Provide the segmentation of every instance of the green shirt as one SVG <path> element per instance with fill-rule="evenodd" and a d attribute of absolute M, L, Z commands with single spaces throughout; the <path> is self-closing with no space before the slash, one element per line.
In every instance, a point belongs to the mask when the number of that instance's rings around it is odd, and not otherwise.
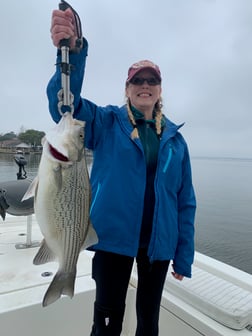
<path fill-rule="evenodd" d="M 151 234 L 153 217 L 155 202 L 154 183 L 156 171 L 158 154 L 159 149 L 160 139 L 156 132 L 155 123 L 155 119 L 147 120 L 144 119 L 144 115 L 139 111 L 133 107 L 131 107 L 132 112 L 134 116 L 139 135 L 144 151 L 146 163 L 146 185 L 144 203 L 144 207 L 142 219 L 142 223 L 140 239 L 139 246 L 142 248 L 147 248 L 148 246 Z"/>

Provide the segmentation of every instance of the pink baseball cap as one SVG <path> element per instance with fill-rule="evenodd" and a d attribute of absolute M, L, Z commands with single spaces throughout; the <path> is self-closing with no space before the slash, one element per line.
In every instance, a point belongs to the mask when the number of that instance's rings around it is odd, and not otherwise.
<path fill-rule="evenodd" d="M 158 66 L 152 62 L 148 60 L 143 60 L 131 65 L 131 66 L 128 71 L 128 77 L 126 81 L 127 83 L 139 72 L 146 69 L 151 70 L 155 73 L 155 74 L 160 80 L 161 82 L 161 74 L 160 70 Z"/>

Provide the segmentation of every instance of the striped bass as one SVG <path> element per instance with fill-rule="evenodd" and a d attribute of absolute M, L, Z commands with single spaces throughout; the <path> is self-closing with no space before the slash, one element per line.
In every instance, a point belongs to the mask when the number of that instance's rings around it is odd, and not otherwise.
<path fill-rule="evenodd" d="M 59 268 L 45 294 L 42 305 L 45 307 L 58 299 L 64 294 L 72 298 L 74 294 L 74 285 L 75 283 L 77 263 L 80 251 L 98 242 L 97 236 L 89 219 L 91 194 L 88 171 L 84 151 L 84 122 L 74 119 L 70 113 L 66 112 L 61 119 L 52 132 L 48 133 L 42 140 L 43 150 L 37 176 L 23 198 L 24 200 L 30 197 L 34 196 L 34 211 L 42 234 L 44 238 L 40 248 L 33 261 L 36 266 L 57 259 L 59 263 Z"/>

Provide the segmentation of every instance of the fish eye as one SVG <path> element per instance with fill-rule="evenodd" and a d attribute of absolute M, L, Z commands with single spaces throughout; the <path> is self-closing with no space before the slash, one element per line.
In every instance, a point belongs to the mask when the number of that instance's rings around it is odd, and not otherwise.
<path fill-rule="evenodd" d="M 84 129 L 83 127 L 80 131 L 80 135 L 79 133 L 80 138 L 84 138 Z"/>

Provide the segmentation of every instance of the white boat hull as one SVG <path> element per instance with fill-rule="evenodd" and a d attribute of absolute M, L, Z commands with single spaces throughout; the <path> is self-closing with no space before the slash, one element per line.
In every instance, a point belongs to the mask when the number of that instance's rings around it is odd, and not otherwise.
<path fill-rule="evenodd" d="M 92 323 L 93 306 L 95 291 L 95 284 L 91 277 L 91 268 L 92 252 L 82 252 L 79 259 L 75 290 L 75 294 L 73 298 L 64 297 L 44 309 L 41 303 L 45 292 L 53 276 L 41 277 L 42 273 L 48 272 L 53 274 L 57 269 L 57 263 L 51 263 L 34 267 L 32 260 L 36 253 L 38 247 L 30 247 L 35 243 L 41 239 L 40 231 L 34 219 L 32 226 L 32 237 L 27 237 L 19 234 L 29 234 L 30 229 L 26 229 L 27 218 L 23 217 L 16 217 L 8 216 L 5 222 L 0 222 L 0 272 L 1 276 L 0 289 L 0 328 L 2 336 L 31 336 L 58 335 L 62 336 L 77 335 L 89 335 Z M 195 304 L 194 299 L 189 297 L 192 293 L 190 288 L 188 298 L 185 293 L 181 296 L 180 289 L 172 289 L 171 280 L 169 275 L 163 295 L 160 314 L 160 336 L 175 335 L 197 336 L 201 335 L 212 336 L 247 336 L 252 334 L 248 329 L 234 330 L 207 316 L 207 311 L 203 314 L 201 307 Z M 212 259 L 196 253 L 195 267 L 217 277 L 222 280 L 229 281 L 231 285 L 237 286 L 252 295 L 252 276 Z M 135 332 L 135 295 L 137 280 L 135 272 L 133 272 L 129 288 L 123 331 L 124 336 L 133 336 Z M 27 243 L 31 246 L 27 248 Z"/>

